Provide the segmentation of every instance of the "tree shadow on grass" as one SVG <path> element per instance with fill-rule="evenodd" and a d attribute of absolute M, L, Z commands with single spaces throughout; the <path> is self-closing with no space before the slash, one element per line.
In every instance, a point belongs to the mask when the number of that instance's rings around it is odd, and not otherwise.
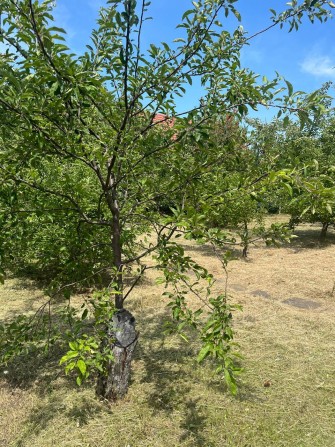
<path fill-rule="evenodd" d="M 180 442 L 189 441 L 195 446 L 202 446 L 207 444 L 204 436 L 208 417 L 203 405 L 199 405 L 202 396 L 196 395 L 198 385 L 203 390 L 207 387 L 211 388 L 217 393 L 227 394 L 226 386 L 218 379 L 206 379 L 204 374 L 198 375 L 200 366 L 195 362 L 196 351 L 198 347 L 190 332 L 189 337 L 191 343 L 187 343 L 174 336 L 163 337 L 164 323 L 168 318 L 168 311 L 153 315 L 152 311 L 142 312 L 143 320 L 139 326 L 141 336 L 139 345 L 135 355 L 135 360 L 140 361 L 144 367 L 143 373 L 138 380 L 146 386 L 146 394 L 145 401 L 154 414 L 158 412 L 164 412 L 170 417 L 177 417 L 181 431 Z M 59 366 L 58 361 L 64 351 L 62 346 L 56 347 L 48 355 L 35 351 L 19 357 L 8 366 L 8 373 L 4 376 L 9 387 L 27 390 L 31 388 L 41 397 L 41 402 L 26 419 L 26 423 L 29 428 L 29 433 L 36 433 L 45 429 L 52 421 L 55 416 L 61 412 L 80 425 L 86 425 L 95 415 L 111 410 L 106 406 L 92 397 L 87 399 L 84 393 L 87 388 L 94 388 L 95 384 L 91 381 L 80 390 L 80 399 L 74 398 L 71 408 L 64 401 L 63 397 L 78 389 L 72 378 L 64 377 L 63 368 Z M 253 399 L 252 390 L 248 390 L 242 385 L 243 400 Z M 18 446 L 28 445 L 23 441 Z"/>
<path fill-rule="evenodd" d="M 72 407 L 72 408 L 66 411 L 66 416 L 70 419 L 74 420 L 79 426 L 83 426 L 88 424 L 91 419 L 102 413 L 106 414 L 107 413 L 112 414 L 111 408 L 105 405 L 97 400 L 89 399 L 85 397 L 81 397 L 80 402 L 76 401 Z"/>
<path fill-rule="evenodd" d="M 215 254 L 212 247 L 207 244 L 198 244 L 194 241 L 193 245 L 187 244 L 179 243 L 186 252 L 190 251 L 196 253 L 198 253 L 203 256 L 215 258 Z M 242 249 L 238 243 L 236 246 L 226 246 L 217 250 L 218 253 L 223 255 L 229 251 L 232 259 L 240 259 L 242 256 Z"/>
<path fill-rule="evenodd" d="M 201 398 L 194 398 L 194 390 L 192 381 L 199 381 L 195 375 L 195 348 L 194 343 L 188 343 L 181 341 L 175 336 L 164 336 L 164 323 L 168 318 L 168 311 L 155 316 L 145 315 L 141 337 L 145 342 L 139 345 L 136 354 L 136 360 L 143 362 L 144 371 L 140 379 L 141 383 L 147 384 L 146 403 L 153 413 L 163 412 L 172 418 L 177 417 L 182 434 L 180 438 L 181 442 L 188 439 L 192 440 L 192 445 L 201 447 L 205 445 L 203 434 L 207 418 L 205 412 L 200 410 L 198 402 Z"/>
<path fill-rule="evenodd" d="M 100 414 L 110 412 L 109 408 L 94 397 L 90 390 L 87 396 L 87 391 L 95 388 L 95 378 L 93 377 L 79 388 L 72 377 L 65 376 L 63 366 L 59 366 L 59 359 L 65 351 L 60 347 L 59 349 L 52 349 L 46 356 L 43 352 L 35 351 L 19 356 L 9 363 L 5 370 L 6 374 L 4 374 L 4 368 L 0 369 L 0 375 L 5 379 L 4 389 L 8 389 L 8 393 L 12 393 L 17 389 L 30 393 L 37 395 L 38 401 L 26 416 L 22 424 L 23 430 L 15 442 L 16 447 L 26 447 L 30 445 L 31 437 L 35 437 L 52 425 L 54 420 L 62 413 L 68 421 L 72 421 L 79 427 L 86 425 L 93 418 Z"/>
<path fill-rule="evenodd" d="M 48 427 L 59 414 L 63 413 L 66 418 L 76 423 L 77 427 L 81 427 L 86 425 L 94 418 L 104 413 L 111 413 L 111 411 L 97 400 L 89 399 L 85 397 L 81 397 L 80 402 L 78 400 L 74 402 L 72 408 L 68 409 L 68 404 L 64 402 L 64 396 L 53 394 L 51 394 L 46 401 L 44 400 L 36 406 L 26 419 L 24 425 L 24 429 L 20 436 L 16 441 L 15 445 L 18 447 L 25 447 L 29 446 L 29 439 L 33 436 L 37 436 L 43 431 L 48 429 Z"/>
<path fill-rule="evenodd" d="M 180 425 L 180 426 L 184 431 L 180 437 L 180 441 L 184 441 L 188 439 L 193 441 L 192 445 L 202 447 L 206 445 L 206 438 L 204 435 L 204 430 L 206 423 L 207 418 L 200 409 L 199 404 L 200 398 L 189 398 L 184 404 L 184 419 Z"/>
<path fill-rule="evenodd" d="M 304 249 L 324 249 L 334 244 L 335 244 L 335 231 L 329 227 L 326 238 L 323 240 L 320 239 L 320 230 L 319 226 L 305 228 L 302 226 L 298 226 L 294 231 L 294 235 L 298 237 L 292 239 L 289 246 L 296 249 L 296 251 L 300 251 Z"/>
<path fill-rule="evenodd" d="M 150 343 L 145 349 L 142 346 L 137 349 L 136 357 L 144 363 L 145 372 L 140 382 L 146 383 L 150 385 L 146 398 L 147 403 L 151 408 L 169 413 L 180 406 L 188 395 L 191 389 L 188 383 L 187 377 L 183 377 L 182 372 L 186 362 L 185 357 L 188 353 L 178 347 L 167 347 L 162 343 Z"/>
<path fill-rule="evenodd" d="M 24 425 L 24 429 L 20 436 L 16 441 L 15 446 L 18 447 L 27 447 L 29 443 L 30 434 L 37 435 L 44 430 L 45 430 L 55 417 L 61 410 L 63 405 L 63 399 L 59 396 L 49 396 L 47 404 L 43 403 L 39 404 L 34 409 L 28 416 L 25 421 Z"/>
<path fill-rule="evenodd" d="M 153 317 L 146 315 L 141 336 L 146 341 L 137 350 L 136 359 L 144 362 L 144 373 L 141 378 L 141 382 L 148 385 L 146 398 L 146 402 L 153 412 L 164 412 L 171 418 L 178 417 L 181 432 L 180 443 L 189 441 L 191 445 L 198 447 L 209 445 L 206 436 L 209 415 L 204 405 L 206 401 L 215 410 L 215 404 L 208 401 L 213 393 L 217 395 L 225 395 L 230 399 L 237 399 L 238 401 L 260 403 L 264 402 L 262 390 L 238 380 L 239 391 L 235 398 L 231 396 L 223 379 L 214 374 L 215 367 L 208 362 L 202 366 L 195 361 L 198 344 L 194 341 L 187 343 L 173 337 L 162 338 L 163 324 L 168 318 L 168 312 Z M 194 333 L 188 333 L 189 340 L 194 340 Z M 204 372 L 199 374 L 200 368 L 204 368 Z M 200 393 L 205 393 L 203 397 Z"/>
<path fill-rule="evenodd" d="M 60 376 L 64 374 L 63 368 L 59 366 L 59 360 L 67 350 L 62 346 L 55 346 L 47 353 L 42 349 L 35 349 L 19 355 L 10 360 L 7 366 L 0 367 L 0 373 L 6 381 L 9 387 L 15 388 L 19 388 L 23 390 L 28 390 L 33 388 L 36 393 L 43 396 L 49 392 L 52 387 L 52 383 Z M 71 380 L 64 378 L 66 385 L 70 386 Z"/>

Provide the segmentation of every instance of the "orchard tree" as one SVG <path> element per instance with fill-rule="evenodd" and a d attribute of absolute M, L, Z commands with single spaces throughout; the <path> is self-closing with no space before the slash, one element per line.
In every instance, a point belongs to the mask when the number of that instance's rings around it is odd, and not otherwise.
<path fill-rule="evenodd" d="M 294 157 L 291 163 L 293 170 L 292 175 L 291 188 L 282 196 L 283 202 L 282 211 L 289 213 L 291 217 L 290 223 L 292 227 L 302 222 L 317 223 L 321 223 L 322 227 L 320 235 L 321 242 L 325 239 L 329 225 L 335 223 L 335 162 L 333 126 L 333 119 L 329 119 L 327 123 L 323 122 L 323 128 L 319 128 L 317 134 L 313 135 L 309 135 L 303 134 L 300 130 L 300 136 L 294 140 L 288 141 L 288 144 L 294 152 L 299 151 L 299 157 Z M 302 147 L 301 151 L 298 149 Z"/>
<path fill-rule="evenodd" d="M 269 124 L 261 123 L 255 120 L 249 123 L 253 125 L 252 138 L 254 150 L 263 168 L 270 163 L 271 169 L 276 170 L 284 169 L 287 174 L 286 182 L 280 182 L 274 183 L 272 188 L 267 190 L 269 204 L 290 215 L 290 226 L 293 228 L 301 222 L 322 223 L 320 238 L 322 241 L 326 236 L 328 226 L 334 223 L 334 196 L 335 187 L 334 166 L 335 162 L 334 141 L 334 108 L 332 108 L 332 99 L 329 93 L 332 83 L 328 82 L 322 86 L 319 92 L 325 95 L 321 101 L 325 109 L 321 116 L 315 116 L 311 113 L 311 118 L 305 127 L 301 128 L 297 122 L 289 120 L 276 120 Z"/>
<path fill-rule="evenodd" d="M 221 22 L 230 14 L 241 20 L 234 0 L 201 0 L 192 3 L 182 17 L 174 42 L 143 47 L 143 37 L 150 1 L 109 0 L 101 11 L 85 54 L 76 55 L 67 47 L 65 30 L 55 27 L 52 12 L 54 0 L 0 0 L 1 85 L 0 106 L 0 167 L 2 174 L 1 195 L 1 272 L 28 264 L 40 270 L 46 268 L 55 274 L 48 291 L 50 299 L 33 318 L 23 318 L 1 328 L 3 358 L 7 361 L 16 353 L 29 349 L 43 331 L 36 328 L 56 293 L 69 294 L 76 287 L 107 276 L 109 286 L 93 296 L 91 312 L 84 308 L 80 319 L 74 324 L 68 352 L 62 359 L 67 371 L 76 370 L 78 384 L 89 375 L 89 367 L 98 371 L 98 394 L 110 400 L 123 396 L 127 390 L 131 357 L 138 338 L 134 317 L 124 307 L 133 289 L 149 267 L 146 261 L 151 254 L 164 279 L 178 332 L 187 324 L 198 331 L 202 344 L 197 360 L 212 356 L 232 391 L 236 390 L 234 356 L 232 349 L 231 308 L 224 293 L 216 297 L 211 290 L 213 276 L 186 255 L 174 236 L 181 233 L 190 238 L 198 229 L 202 234 L 202 240 L 216 246 L 224 243 L 224 233 L 206 229 L 194 203 L 194 182 L 210 170 L 216 160 L 222 165 L 224 152 L 207 143 L 211 137 L 205 130 L 209 120 L 232 115 L 238 120 L 260 106 L 275 106 L 282 113 L 297 111 L 303 121 L 308 115 L 305 107 L 318 107 L 317 95 L 300 98 L 288 83 L 282 87 L 280 77 L 261 82 L 257 74 L 241 66 L 240 51 L 253 39 L 239 25 L 234 32 L 225 31 Z M 297 29 L 304 18 L 327 20 L 334 5 L 331 1 L 293 0 L 281 14 L 271 10 L 270 25 L 260 32 L 276 26 Z M 204 93 L 191 110 L 177 110 L 176 99 L 182 96 L 194 79 L 200 79 Z M 210 191 L 200 189 L 203 200 L 210 206 L 216 206 Z M 200 306 L 196 311 L 187 304 L 190 293 L 199 298 Z M 170 203 L 174 205 L 169 215 L 162 215 L 159 203 Z M 126 289 L 124 279 L 130 271 L 133 281 Z M 159 122 L 156 118 L 158 111 L 166 116 Z M 48 343 L 57 340 L 48 331 Z M 76 319 L 72 309 L 67 316 Z M 203 295 L 198 288 L 204 283 Z M 16 242 L 8 241 L 15 234 Z M 88 329 L 93 318 L 93 328 Z"/>
<path fill-rule="evenodd" d="M 203 216 L 206 227 L 223 229 L 225 234 L 225 245 L 231 248 L 242 247 L 242 257 L 247 257 L 250 246 L 262 239 L 267 245 L 287 241 L 289 234 L 285 224 L 274 223 L 266 229 L 264 218 L 268 214 L 269 202 L 280 185 L 285 184 L 283 174 L 274 161 L 278 156 L 265 155 L 263 148 L 260 155 L 260 130 L 267 127 L 258 123 L 259 129 L 250 136 L 250 124 L 257 125 L 253 120 L 248 120 L 249 128 L 244 127 L 235 119 L 231 115 L 210 123 L 208 132 L 211 136 L 209 144 L 214 145 L 216 154 L 220 153 L 222 162 L 216 157 L 210 171 L 203 174 L 196 184 L 197 196 L 195 205 L 199 214 Z M 276 135 L 272 128 L 269 132 L 269 140 L 265 143 L 271 147 Z M 205 143 L 206 155 L 209 149 Z"/>

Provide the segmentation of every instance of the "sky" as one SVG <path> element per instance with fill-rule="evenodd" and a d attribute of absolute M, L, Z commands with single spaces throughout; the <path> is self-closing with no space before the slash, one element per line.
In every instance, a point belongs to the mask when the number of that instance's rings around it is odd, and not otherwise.
<path fill-rule="evenodd" d="M 324 82 L 331 80 L 335 81 L 335 18 L 323 24 L 304 22 L 297 32 L 288 33 L 288 27 L 281 29 L 277 27 L 259 35 L 250 41 L 250 46 L 244 48 L 242 52 L 242 65 L 251 69 L 257 73 L 270 79 L 278 72 L 293 84 L 295 90 L 310 92 L 321 87 Z M 95 26 L 99 8 L 106 5 L 105 0 L 56 0 L 54 14 L 57 25 L 64 28 L 68 34 L 67 40 L 70 47 L 74 52 L 80 53 L 84 51 L 85 45 L 90 43 L 90 32 Z M 181 34 L 176 28 L 184 11 L 192 6 L 190 0 L 153 0 L 148 13 L 154 18 L 146 23 L 146 28 L 143 39 L 143 43 L 148 45 L 152 42 L 156 44 L 162 41 L 169 43 Z M 286 8 L 286 2 L 281 0 L 239 0 L 235 4 L 242 16 L 242 27 L 251 35 L 265 28 L 271 24 L 269 8 L 275 9 L 278 13 Z M 186 96 L 183 100 L 184 105 L 192 105 L 192 98 L 201 95 L 200 87 L 196 85 Z M 223 15 L 221 21 L 227 29 L 232 29 L 240 24 L 231 18 L 227 20 Z M 269 121 L 273 114 L 262 109 L 258 116 L 262 119 Z"/>

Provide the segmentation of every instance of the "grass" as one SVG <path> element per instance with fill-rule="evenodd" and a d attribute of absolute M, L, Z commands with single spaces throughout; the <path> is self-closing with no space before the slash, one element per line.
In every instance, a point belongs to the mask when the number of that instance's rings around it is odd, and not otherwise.
<path fill-rule="evenodd" d="M 162 334 L 165 315 L 165 305 L 151 271 L 147 281 L 136 290 L 131 306 L 136 315 L 141 336 L 133 366 L 132 384 L 125 400 L 109 407 L 98 401 L 90 384 L 78 389 L 58 368 L 57 359 L 44 357 L 22 358 L 5 373 L 0 371 L 0 445 L 6 447 L 144 447 L 182 446 L 189 447 L 334 447 L 335 443 L 335 335 L 334 258 L 335 253 L 334 234 L 330 231 L 328 244 L 320 245 L 318 241 L 319 229 L 313 226 L 302 226 L 297 232 L 299 237 L 290 245 L 279 248 L 252 247 L 248 260 L 237 259 L 229 264 L 228 288 L 232 301 L 243 305 L 244 311 L 235 315 L 236 340 L 240 343 L 245 371 L 241 377 L 238 397 L 230 396 L 221 382 L 211 371 L 208 365 L 198 366 L 194 358 L 195 345 L 172 337 L 164 338 Z M 0 290 L 0 319 L 7 319 L 20 312 L 33 312 L 43 300 L 42 292 L 31 282 L 12 278 Z M 187 245 L 189 253 L 216 274 L 218 290 L 224 287 L 225 279 L 216 260 L 206 247 Z M 317 302 L 320 307 L 308 308 L 294 307 L 295 299 Z"/>

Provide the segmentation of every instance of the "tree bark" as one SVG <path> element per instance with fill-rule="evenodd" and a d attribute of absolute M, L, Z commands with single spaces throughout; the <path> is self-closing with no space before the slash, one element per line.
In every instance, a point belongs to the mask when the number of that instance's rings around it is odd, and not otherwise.
<path fill-rule="evenodd" d="M 115 401 L 124 397 L 128 390 L 130 377 L 131 363 L 132 358 L 138 339 L 138 333 L 135 329 L 135 319 L 131 313 L 125 309 L 121 309 L 116 312 L 112 318 L 111 325 L 108 331 L 108 338 L 106 342 L 109 346 L 113 354 L 113 359 L 107 362 L 105 374 L 101 373 L 98 378 L 97 389 L 96 388 L 97 395 L 111 401 Z"/>
<path fill-rule="evenodd" d="M 244 221 L 244 225 L 243 242 L 242 258 L 247 258 L 249 245 L 249 236 L 248 225 L 246 221 Z"/>
<path fill-rule="evenodd" d="M 243 258 L 247 258 L 248 252 L 248 245 L 244 245 L 242 252 L 242 256 Z"/>
<path fill-rule="evenodd" d="M 297 218 L 293 217 L 291 217 L 289 221 L 288 226 L 290 230 L 294 230 L 296 226 L 297 226 L 299 222 Z"/>
<path fill-rule="evenodd" d="M 320 235 L 320 240 L 323 241 L 324 241 L 326 237 L 329 224 L 330 223 L 325 222 L 323 224 L 322 222 L 322 227 Z"/>
<path fill-rule="evenodd" d="M 138 335 L 135 329 L 135 319 L 131 313 L 123 308 L 124 297 L 123 294 L 123 274 L 122 251 L 120 211 L 117 198 L 117 193 L 114 175 L 112 172 L 108 181 L 109 188 L 105 191 L 107 203 L 112 214 L 112 226 L 111 243 L 113 252 L 115 272 L 116 292 L 110 299 L 114 299 L 116 311 L 109 325 L 106 329 L 106 339 L 104 340 L 102 348 L 109 347 L 114 359 L 106 360 L 105 371 L 99 375 L 96 389 L 97 395 L 110 401 L 114 401 L 122 398 L 126 395 L 129 385 L 132 356 L 137 343 Z"/>

